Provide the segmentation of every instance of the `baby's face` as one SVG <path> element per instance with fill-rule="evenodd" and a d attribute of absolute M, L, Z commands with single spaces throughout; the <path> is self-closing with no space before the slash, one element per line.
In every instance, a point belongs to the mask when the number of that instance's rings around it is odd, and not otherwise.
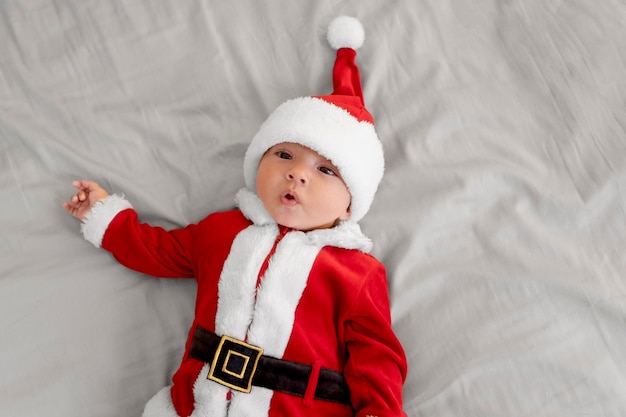
<path fill-rule="evenodd" d="M 347 219 L 350 215 L 349 209 L 351 196 L 337 169 L 330 161 L 311 149 L 295 143 L 286 142 L 271 147 L 263 156 L 259 164 L 256 180 L 257 192 L 266 209 L 278 224 L 304 231 L 333 227 L 338 221 Z"/>

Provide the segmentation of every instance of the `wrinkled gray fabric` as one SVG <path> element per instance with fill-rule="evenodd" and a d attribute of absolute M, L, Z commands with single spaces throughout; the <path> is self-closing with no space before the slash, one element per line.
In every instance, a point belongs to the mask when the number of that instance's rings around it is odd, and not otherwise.
<path fill-rule="evenodd" d="M 366 29 L 366 40 L 358 55 L 367 107 L 373 115 L 386 152 L 386 172 L 373 206 L 360 225 L 375 244 L 373 252 L 388 268 L 394 326 L 408 354 L 409 373 L 404 392 L 406 413 L 411 417 L 626 416 L 626 111 L 626 3 L 619 1 L 490 0 L 486 1 L 348 1 L 284 2 L 30 0 L 0 2 L 0 416 L 138 416 L 147 400 L 169 381 L 180 360 L 194 308 L 194 282 L 154 279 L 131 272 L 81 238 L 77 221 L 62 210 L 61 203 L 73 193 L 72 179 L 95 179 L 111 192 L 124 193 L 145 221 L 171 229 L 201 220 L 206 213 L 232 208 L 236 191 L 243 185 L 242 162 L 247 143 L 268 113 L 288 98 L 330 93 L 334 53 L 325 40 L 326 25 L 339 13 L 358 17 Z"/>

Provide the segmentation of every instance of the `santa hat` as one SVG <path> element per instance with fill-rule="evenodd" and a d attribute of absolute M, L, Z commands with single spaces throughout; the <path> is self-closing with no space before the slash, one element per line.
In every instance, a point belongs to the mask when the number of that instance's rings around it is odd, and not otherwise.
<path fill-rule="evenodd" d="M 382 146 L 375 131 L 373 118 L 364 106 L 359 70 L 355 63 L 356 51 L 364 42 L 364 31 L 360 22 L 353 17 L 341 16 L 333 20 L 328 29 L 327 38 L 331 47 L 337 50 L 333 73 L 333 93 L 329 95 L 296 98 L 282 104 L 268 117 L 250 143 L 244 159 L 244 176 L 246 185 L 250 190 L 256 191 L 256 175 L 261 158 L 270 147 L 283 142 L 297 143 L 310 148 L 331 161 L 338 169 L 352 197 L 350 221 L 358 222 L 368 211 L 384 171 L 384 159 Z"/>

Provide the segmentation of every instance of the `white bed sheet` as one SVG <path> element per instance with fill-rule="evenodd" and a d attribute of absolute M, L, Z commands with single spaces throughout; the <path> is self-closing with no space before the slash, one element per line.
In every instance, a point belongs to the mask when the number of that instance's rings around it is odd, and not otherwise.
<path fill-rule="evenodd" d="M 158 1 L 12 0 L 0 2 L 0 416 L 139 416 L 146 400 L 168 382 L 179 361 L 192 313 L 195 288 L 193 282 L 151 279 L 120 267 L 110 256 L 81 240 L 77 221 L 64 212 L 60 203 L 72 193 L 71 180 L 90 177 L 112 191 L 125 193 L 146 221 L 171 228 L 197 221 L 207 213 L 232 207 L 234 194 L 243 184 L 241 165 L 249 139 L 274 107 L 290 97 L 330 93 L 333 53 L 324 39 L 327 23 L 339 13 L 359 17 L 366 30 L 366 42 L 358 54 L 366 102 L 385 146 L 387 169 L 376 200 L 362 227 L 375 243 L 374 253 L 388 267 L 394 326 L 407 352 L 410 370 L 403 394 L 408 416 L 551 416 L 623 417 L 626 413 L 626 34 L 626 4 L 622 1 L 493 0 L 480 2 L 420 0 L 283 2 L 162 0 Z"/>

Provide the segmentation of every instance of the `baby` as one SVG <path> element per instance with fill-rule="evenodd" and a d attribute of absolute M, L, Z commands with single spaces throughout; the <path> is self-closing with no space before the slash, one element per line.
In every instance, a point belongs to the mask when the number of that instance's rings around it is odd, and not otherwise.
<path fill-rule="evenodd" d="M 384 171 L 382 148 L 369 113 L 365 108 L 355 56 L 364 39 L 363 28 L 356 19 L 341 16 L 330 24 L 327 40 L 337 52 L 333 75 L 334 92 L 328 96 L 303 97 L 285 102 L 270 115 L 253 138 L 244 157 L 245 187 L 235 196 L 238 209 L 212 214 L 198 223 L 171 231 L 141 223 L 129 202 L 119 195 L 111 195 L 93 181 L 74 181 L 77 192 L 63 207 L 82 222 L 83 236 L 97 247 L 103 247 L 125 266 L 156 277 L 196 278 L 198 284 L 195 313 L 181 364 L 173 377 L 171 385 L 161 390 L 146 405 L 143 416 L 402 416 L 402 388 L 407 369 L 405 354 L 392 329 L 385 267 L 368 253 L 372 243 L 362 233 L 357 222 L 367 213 Z"/>

